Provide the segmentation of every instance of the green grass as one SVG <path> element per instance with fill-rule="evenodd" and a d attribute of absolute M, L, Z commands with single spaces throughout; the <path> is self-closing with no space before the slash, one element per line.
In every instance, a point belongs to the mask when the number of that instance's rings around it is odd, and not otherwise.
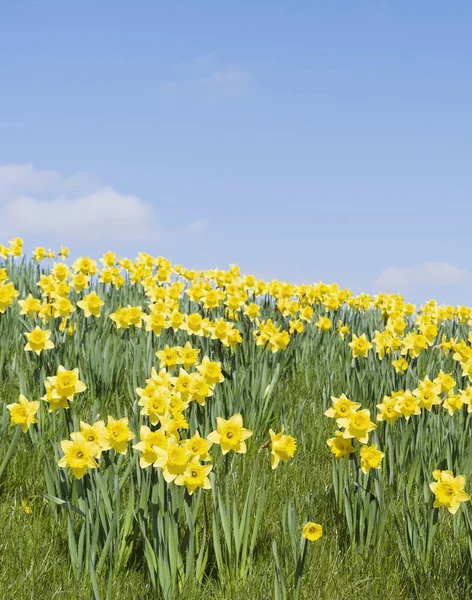
<path fill-rule="evenodd" d="M 190 600 L 208 598 L 225 600 L 242 599 L 260 600 L 273 598 L 273 571 L 272 539 L 278 540 L 279 549 L 284 546 L 281 524 L 281 508 L 289 494 L 296 493 L 299 516 L 308 513 L 324 526 L 324 537 L 318 542 L 310 545 L 304 576 L 302 598 L 324 600 L 422 598 L 449 599 L 466 598 L 470 592 L 469 562 L 452 531 L 450 514 L 442 514 L 434 546 L 433 558 L 428 570 L 417 567 L 407 572 L 403 566 L 393 530 L 393 519 L 389 519 L 384 538 L 376 549 L 350 549 L 345 522 L 334 512 L 331 478 L 331 460 L 324 441 L 332 432 L 331 424 L 323 416 L 317 391 L 308 391 L 298 379 L 297 385 L 291 384 L 286 399 L 289 417 L 296 414 L 299 406 L 305 403 L 299 447 L 296 457 L 289 466 L 284 464 L 272 474 L 268 490 L 269 501 L 256 551 L 255 568 L 246 579 L 222 586 L 212 572 L 201 587 L 185 590 L 181 597 Z M 50 505 L 41 494 L 44 490 L 42 461 L 24 437 L 0 487 L 0 598 L 31 599 L 88 599 L 93 597 L 90 584 L 86 578 L 76 582 L 69 564 L 65 515 L 54 516 Z M 156 599 L 156 592 L 152 590 L 146 572 L 136 559 L 114 577 L 112 597 L 118 599 Z M 401 513 L 401 500 L 397 499 L 387 509 Z M 22 498 L 27 499 L 32 512 L 26 515 L 21 507 Z M 5 389 L 1 402 L 13 401 L 15 394 L 6 395 Z M 106 576 L 102 575 L 101 584 L 106 588 Z"/>

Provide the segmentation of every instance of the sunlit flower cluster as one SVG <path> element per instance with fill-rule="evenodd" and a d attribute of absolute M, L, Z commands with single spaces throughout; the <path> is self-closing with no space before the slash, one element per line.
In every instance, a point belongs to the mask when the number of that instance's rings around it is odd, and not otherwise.
<path fill-rule="evenodd" d="M 361 404 L 352 401 L 343 394 L 338 398 L 332 397 L 332 407 L 325 411 L 325 415 L 335 420 L 339 428 L 335 433 L 335 437 L 327 440 L 327 443 L 334 457 L 338 459 L 349 455 L 355 452 L 355 448 L 352 441 L 358 440 L 362 445 L 360 449 L 361 468 L 364 473 L 368 473 L 372 468 L 379 469 L 384 453 L 377 448 L 377 443 L 367 447 L 369 439 L 369 434 L 376 429 L 376 425 L 371 421 L 369 409 L 361 409 Z"/>

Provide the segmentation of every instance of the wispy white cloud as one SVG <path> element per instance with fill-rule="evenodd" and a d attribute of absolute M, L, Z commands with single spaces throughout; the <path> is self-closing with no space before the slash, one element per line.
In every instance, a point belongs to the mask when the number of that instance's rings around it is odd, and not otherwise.
<path fill-rule="evenodd" d="M 468 271 L 446 262 L 429 262 L 424 264 L 405 267 L 396 267 L 392 266 L 385 269 L 374 282 L 374 286 L 377 291 L 390 292 L 401 291 L 405 289 L 420 286 L 451 286 L 466 283 L 469 279 L 469 275 Z"/>
<path fill-rule="evenodd" d="M 222 70 L 216 71 L 207 76 L 201 78 L 199 82 L 201 87 L 208 93 L 224 96 L 228 96 L 241 95 L 248 91 L 250 83 L 250 75 L 247 70 L 239 67 L 232 67 Z"/>
<path fill-rule="evenodd" d="M 5 222 L 12 234 L 16 232 L 25 236 L 40 232 L 46 239 L 51 235 L 61 234 L 62 239 L 73 241 L 77 240 L 94 242 L 98 240 L 114 242 L 121 241 L 131 242 L 145 240 L 156 226 L 150 206 L 134 196 L 120 194 L 110 187 L 103 187 L 90 194 L 68 199 L 57 199 L 52 201 L 38 200 L 32 197 L 19 196 L 7 204 L 4 213 Z"/>
<path fill-rule="evenodd" d="M 186 62 L 186 66 L 192 71 L 196 73 L 201 73 L 202 71 L 206 71 L 210 70 L 214 67 L 217 62 L 217 58 L 214 53 L 209 52 L 192 58 Z"/>
<path fill-rule="evenodd" d="M 96 178 L 90 175 L 83 173 L 79 173 L 72 176 L 65 176 L 53 170 L 39 169 L 30 164 L 7 163 L 9 164 L 0 165 L 0 203 L 10 200 L 16 195 L 29 193 L 54 195 L 61 194 L 75 193 L 76 194 L 85 193 L 97 187 L 99 184 Z"/>
<path fill-rule="evenodd" d="M 153 206 L 135 195 L 123 194 L 109 186 L 98 183 L 96 179 L 86 174 L 66 177 L 55 171 L 37 169 L 31 165 L 11 164 L 0 167 L 0 241 L 5 241 L 16 235 L 43 240 L 44 243 L 80 241 L 87 244 L 120 243 L 168 241 L 181 235 L 180 230 L 168 229 L 158 221 Z M 185 225 L 185 230 L 197 233 L 205 229 L 207 223 L 203 218 Z"/>
<path fill-rule="evenodd" d="M 37 170 L 30 164 L 16 164 L 11 163 L 0 166 L 0 193 L 2 197 L 16 192 L 20 189 L 26 191 L 41 188 L 55 186 L 60 178 L 56 172 L 47 170 Z"/>
<path fill-rule="evenodd" d="M 201 232 L 206 231 L 209 225 L 209 223 L 208 219 L 197 219 L 190 225 L 191 229 L 195 231 Z"/>
<path fill-rule="evenodd" d="M 168 97 L 171 96 L 178 91 L 179 85 L 176 81 L 169 81 L 160 85 L 159 90 L 160 95 L 164 97 Z"/>
<path fill-rule="evenodd" d="M 243 95 L 250 89 L 253 77 L 249 70 L 239 65 L 226 66 L 213 55 L 209 53 L 180 64 L 171 78 L 160 85 L 159 90 L 160 97 L 167 97 L 176 95 L 202 93 L 210 97 L 229 97 Z"/>

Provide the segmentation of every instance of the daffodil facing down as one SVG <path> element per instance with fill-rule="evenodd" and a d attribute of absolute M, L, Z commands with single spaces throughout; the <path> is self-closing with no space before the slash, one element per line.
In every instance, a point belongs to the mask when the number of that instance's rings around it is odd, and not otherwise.
<path fill-rule="evenodd" d="M 243 428 L 243 420 L 241 414 L 235 414 L 228 421 L 220 417 L 217 417 L 217 430 L 216 430 L 209 434 L 207 439 L 213 443 L 220 445 L 223 454 L 227 454 L 230 450 L 242 454 L 246 453 L 246 445 L 245 440 L 249 438 L 252 434 L 252 431 Z"/>
<path fill-rule="evenodd" d="M 29 402 L 24 395 L 20 394 L 18 402 L 7 405 L 7 408 L 10 412 L 11 425 L 13 426 L 20 425 L 24 434 L 32 424 L 38 422 L 35 416 L 39 408 L 40 403 L 36 401 Z"/>
<path fill-rule="evenodd" d="M 432 472 L 435 481 L 430 483 L 430 488 L 436 497 L 433 505 L 435 508 L 446 507 L 451 514 L 455 514 L 458 510 L 461 503 L 470 500 L 470 496 L 464 491 L 466 480 L 463 475 L 454 476 L 452 472 L 447 470 L 445 471 L 436 470 Z"/>
<path fill-rule="evenodd" d="M 335 437 L 328 439 L 326 443 L 330 449 L 333 456 L 337 459 L 348 456 L 356 451 L 352 443 L 352 438 L 345 438 L 340 430 L 335 431 Z"/>

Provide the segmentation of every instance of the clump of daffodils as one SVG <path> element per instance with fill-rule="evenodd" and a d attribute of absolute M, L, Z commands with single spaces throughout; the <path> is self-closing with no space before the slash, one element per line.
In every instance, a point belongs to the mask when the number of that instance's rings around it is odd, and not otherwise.
<path fill-rule="evenodd" d="M 13 303 L 16 297 L 18 297 L 19 293 L 11 282 L 5 283 L 0 280 L 0 313 L 4 313 L 9 308 L 13 306 Z"/>
<path fill-rule="evenodd" d="M 280 350 L 285 350 L 290 341 L 290 337 L 287 331 L 283 331 L 279 326 L 275 325 L 271 319 L 268 319 L 267 321 L 259 323 L 259 327 L 254 333 L 254 338 L 255 336 L 257 346 L 263 346 L 269 349 L 274 353 L 278 352 Z"/>
<path fill-rule="evenodd" d="M 42 399 L 49 403 L 49 413 L 61 408 L 69 409 L 69 402 L 73 401 L 76 394 L 83 392 L 87 389 L 85 384 L 79 378 L 79 372 L 78 367 L 72 370 L 68 370 L 62 365 L 58 367 L 56 376 L 48 377 L 45 382 L 46 392 Z"/>
<path fill-rule="evenodd" d="M 135 434 L 129 429 L 128 418 L 116 419 L 109 415 L 107 425 L 101 419 L 91 425 L 80 421 L 80 431 L 71 433 L 70 440 L 61 440 L 61 447 L 64 455 L 58 462 L 59 466 L 70 469 L 75 478 L 80 479 L 86 474 L 88 470 L 98 468 L 98 461 L 104 451 L 114 450 L 121 454 L 126 454 L 128 442 L 135 438 Z"/>
<path fill-rule="evenodd" d="M 361 443 L 360 454 L 360 465 L 362 472 L 366 474 L 372 469 L 380 468 L 384 453 L 377 448 L 377 444 L 368 445 L 369 434 L 376 429 L 376 425 L 371 421 L 369 409 L 361 409 L 361 404 L 354 402 L 343 394 L 339 397 L 331 397 L 332 406 L 325 411 L 326 416 L 335 420 L 338 427 L 334 437 L 327 440 L 327 444 L 336 459 L 347 457 L 356 452 L 352 441 L 356 440 Z"/>

